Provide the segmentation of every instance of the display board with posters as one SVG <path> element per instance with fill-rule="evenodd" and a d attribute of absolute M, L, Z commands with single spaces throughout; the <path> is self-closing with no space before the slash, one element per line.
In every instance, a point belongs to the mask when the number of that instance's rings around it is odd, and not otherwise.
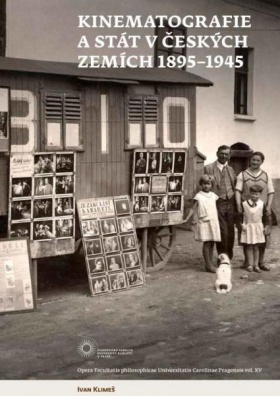
<path fill-rule="evenodd" d="M 10 126 L 10 89 L 6 87 L 0 87 L 0 152 L 5 152 L 9 151 L 9 146 Z"/>
<path fill-rule="evenodd" d="M 133 212 L 135 219 L 136 227 L 161 226 L 179 224 L 183 218 L 184 196 L 184 183 L 186 167 L 186 150 L 181 149 L 161 149 L 141 150 L 138 149 L 134 151 L 132 179 L 132 192 Z"/>
<path fill-rule="evenodd" d="M 91 294 L 93 296 L 103 295 L 109 292 L 114 292 L 123 291 L 144 284 L 144 274 L 142 268 L 134 222 L 131 210 L 130 200 L 128 196 L 120 196 L 116 197 L 94 198 L 78 200 L 77 205 L 84 250 Z"/>
<path fill-rule="evenodd" d="M 75 156 L 74 152 L 62 152 L 52 153 L 49 152 L 45 153 L 23 154 L 16 153 L 12 154 L 10 160 L 10 194 L 9 217 L 9 234 L 10 238 L 28 237 L 30 239 L 31 257 L 36 258 L 60 255 L 73 253 L 75 249 Z"/>
<path fill-rule="evenodd" d="M 31 275 L 30 262 L 30 252 L 27 238 L 20 238 L 18 239 L 1 239 L 0 242 L 0 313 L 4 314 L 13 312 L 24 311 L 30 311 L 35 309 L 35 303 L 33 287 Z"/>

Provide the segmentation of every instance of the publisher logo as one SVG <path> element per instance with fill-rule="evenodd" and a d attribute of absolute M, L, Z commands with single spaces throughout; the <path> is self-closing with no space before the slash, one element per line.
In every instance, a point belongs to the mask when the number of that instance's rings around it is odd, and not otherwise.
<path fill-rule="evenodd" d="M 87 337 L 83 337 L 78 341 L 77 351 L 81 357 L 86 358 L 86 359 L 95 357 L 97 355 L 97 351 L 98 347 L 97 342 L 92 338 Z"/>

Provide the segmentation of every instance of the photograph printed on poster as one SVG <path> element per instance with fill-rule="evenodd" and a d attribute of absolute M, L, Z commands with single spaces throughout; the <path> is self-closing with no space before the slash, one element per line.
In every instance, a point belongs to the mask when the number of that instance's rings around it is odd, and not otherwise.
<path fill-rule="evenodd" d="M 151 196 L 151 212 L 162 212 L 166 211 L 166 196 Z"/>
<path fill-rule="evenodd" d="M 125 289 L 127 286 L 125 277 L 124 273 L 119 273 L 117 274 L 110 274 L 109 276 L 110 286 L 112 291 L 116 291 L 118 290 Z"/>
<path fill-rule="evenodd" d="M 119 218 L 117 219 L 118 223 L 119 232 L 121 233 L 125 233 L 128 232 L 133 231 L 134 228 L 132 219 L 129 215 L 129 217 L 125 217 Z"/>
<path fill-rule="evenodd" d="M 128 198 L 119 198 L 121 199 L 116 199 L 114 200 L 115 204 L 116 213 L 117 215 L 121 215 L 130 214 L 130 204 Z"/>
<path fill-rule="evenodd" d="M 92 278 L 91 281 L 93 294 L 100 294 L 108 292 L 108 286 L 107 277 L 105 276 L 100 277 Z"/>
<path fill-rule="evenodd" d="M 31 177 L 25 178 L 26 177 L 21 177 L 19 178 L 12 178 L 12 197 L 27 197 L 32 195 L 32 179 Z"/>
<path fill-rule="evenodd" d="M 100 221 L 102 233 L 103 235 L 112 234 L 117 232 L 116 222 L 114 218 L 108 218 L 110 219 L 105 219 Z"/>
<path fill-rule="evenodd" d="M 137 193 L 148 193 L 150 188 L 150 177 L 135 177 L 135 185 L 134 192 Z"/>
<path fill-rule="evenodd" d="M 167 211 L 179 211 L 181 210 L 182 196 L 180 195 L 168 195 L 167 204 Z"/>
<path fill-rule="evenodd" d="M 137 248 L 136 247 L 136 243 L 134 234 L 131 234 L 127 235 L 121 236 L 121 240 L 122 248 L 123 251 L 133 249 Z"/>
<path fill-rule="evenodd" d="M 55 221 L 55 234 L 56 238 L 60 238 L 71 237 L 73 236 L 73 220 L 72 218 L 70 219 L 60 219 Z"/>
<path fill-rule="evenodd" d="M 31 200 L 18 200 L 20 201 L 15 201 L 11 202 L 11 221 L 16 220 L 31 219 Z"/>
<path fill-rule="evenodd" d="M 148 173 L 159 173 L 160 161 L 160 152 L 150 152 L 149 154 L 149 158 Z"/>
<path fill-rule="evenodd" d="M 34 155 L 34 174 L 54 173 L 54 165 L 53 158 L 53 154 L 41 154 L 39 155 Z"/>
<path fill-rule="evenodd" d="M 34 179 L 35 186 L 34 193 L 35 196 L 43 196 L 52 195 L 53 193 L 53 177 L 38 177 Z"/>
<path fill-rule="evenodd" d="M 6 112 L 0 111 L 0 138 L 7 138 L 8 136 L 8 112 Z"/>
<path fill-rule="evenodd" d="M 92 274 L 104 272 L 106 271 L 105 262 L 103 257 L 95 257 L 97 258 L 92 258 L 88 259 L 89 270 L 90 274 Z"/>
<path fill-rule="evenodd" d="M 161 173 L 170 173 L 172 172 L 173 162 L 173 152 L 162 152 L 161 170 Z"/>
<path fill-rule="evenodd" d="M 149 196 L 134 196 L 133 207 L 133 213 L 147 213 L 149 209 Z"/>
<path fill-rule="evenodd" d="M 55 193 L 59 195 L 60 194 L 70 194 L 74 192 L 74 176 L 70 175 L 65 175 L 63 176 L 57 176 L 56 178 L 56 182 Z"/>
<path fill-rule="evenodd" d="M 128 271 L 127 274 L 128 283 L 131 287 L 134 286 L 142 285 L 143 283 L 143 275 L 141 270 L 139 268 L 138 270 Z"/>
<path fill-rule="evenodd" d="M 74 154 L 66 154 L 62 153 L 64 154 L 57 154 L 56 157 L 56 173 L 69 173 L 74 172 Z"/>
<path fill-rule="evenodd" d="M 98 237 L 97 239 L 87 240 L 85 240 L 86 255 L 88 256 L 95 255 L 99 255 L 103 253 L 101 242 L 101 241 Z"/>
<path fill-rule="evenodd" d="M 62 216 L 73 215 L 74 213 L 74 201 L 73 197 L 65 197 L 63 198 L 56 198 L 55 201 L 55 216 Z"/>
<path fill-rule="evenodd" d="M 53 226 L 53 222 L 50 220 L 46 220 L 48 221 L 37 221 L 33 223 L 33 239 L 36 240 L 44 240 L 54 238 Z"/>
<path fill-rule="evenodd" d="M 114 237 L 105 237 L 103 240 L 103 244 L 104 252 L 107 253 L 116 252 L 120 250 L 119 241 L 117 236 L 112 236 Z"/>
<path fill-rule="evenodd" d="M 14 265 L 13 260 L 9 259 L 8 260 L 4 260 L 4 266 L 5 272 L 6 274 L 10 274 L 14 273 Z"/>
<path fill-rule="evenodd" d="M 53 202 L 51 198 L 47 199 L 34 199 L 33 206 L 33 217 L 35 218 L 39 218 L 52 217 L 53 207 Z"/>
<path fill-rule="evenodd" d="M 175 152 L 174 169 L 173 173 L 184 173 L 185 169 L 185 156 L 186 156 L 185 152 Z"/>
<path fill-rule="evenodd" d="M 15 288 L 15 275 L 13 274 L 5 277 L 6 281 L 6 287 L 9 288 Z"/>
<path fill-rule="evenodd" d="M 131 251 L 133 252 L 125 253 L 124 255 L 125 265 L 126 269 L 131 268 L 137 267 L 140 266 L 140 261 L 139 256 L 137 251 Z"/>
<path fill-rule="evenodd" d="M 99 235 L 99 231 L 98 222 L 97 220 L 84 220 L 86 221 L 82 221 L 82 233 L 83 237 L 94 236 L 95 236 Z"/>
<path fill-rule="evenodd" d="M 123 268 L 123 264 L 121 255 L 119 254 L 117 255 L 107 256 L 106 259 L 108 271 L 114 271 L 119 270 Z"/>
<path fill-rule="evenodd" d="M 20 223 L 12 224 L 11 226 L 10 237 L 13 238 L 22 237 L 26 237 L 30 238 L 31 236 L 31 223 L 29 222 L 27 223 Z"/>
<path fill-rule="evenodd" d="M 168 192 L 181 192 L 182 190 L 182 185 L 183 177 L 181 176 L 170 176 L 168 179 Z"/>
<path fill-rule="evenodd" d="M 147 156 L 148 156 L 147 152 L 135 152 L 135 166 L 134 173 L 137 174 L 145 174 L 147 170 Z"/>

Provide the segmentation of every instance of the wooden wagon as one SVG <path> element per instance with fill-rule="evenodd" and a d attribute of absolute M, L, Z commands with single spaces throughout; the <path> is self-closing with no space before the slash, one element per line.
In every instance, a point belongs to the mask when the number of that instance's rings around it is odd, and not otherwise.
<path fill-rule="evenodd" d="M 209 87 L 212 82 L 182 70 L 158 69 L 78 69 L 76 64 L 5 58 L 0 58 L 0 109 L 3 120 L 3 132 L 0 138 L 0 184 L 1 192 L 0 207 L 1 235 L 6 238 L 8 230 L 8 215 L 11 202 L 9 195 L 9 158 L 17 153 L 35 154 L 41 152 L 76 152 L 75 187 L 75 199 L 94 197 L 101 197 L 131 194 L 132 190 L 133 164 L 133 153 L 137 150 L 162 151 L 182 150 L 186 156 L 186 165 L 182 190 L 185 199 L 184 206 L 193 195 L 199 175 L 203 172 L 204 157 L 198 151 L 196 145 L 196 87 Z M 180 211 L 175 213 L 164 213 L 135 215 L 139 236 L 142 246 L 142 261 L 147 263 L 147 270 L 155 270 L 163 267 L 171 256 L 175 238 L 175 226 L 183 221 L 183 206 Z M 66 239 L 53 238 L 43 243 L 30 242 L 34 258 L 45 257 L 73 253 L 77 247 L 74 236 Z"/>

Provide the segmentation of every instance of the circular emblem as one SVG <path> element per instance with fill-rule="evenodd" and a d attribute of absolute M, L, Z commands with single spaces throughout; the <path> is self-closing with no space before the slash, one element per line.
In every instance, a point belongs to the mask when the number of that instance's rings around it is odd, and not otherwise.
<path fill-rule="evenodd" d="M 98 346 L 96 341 L 94 339 L 87 337 L 83 337 L 78 343 L 77 350 L 80 355 L 85 358 L 91 358 L 95 356 L 96 355 Z"/>

